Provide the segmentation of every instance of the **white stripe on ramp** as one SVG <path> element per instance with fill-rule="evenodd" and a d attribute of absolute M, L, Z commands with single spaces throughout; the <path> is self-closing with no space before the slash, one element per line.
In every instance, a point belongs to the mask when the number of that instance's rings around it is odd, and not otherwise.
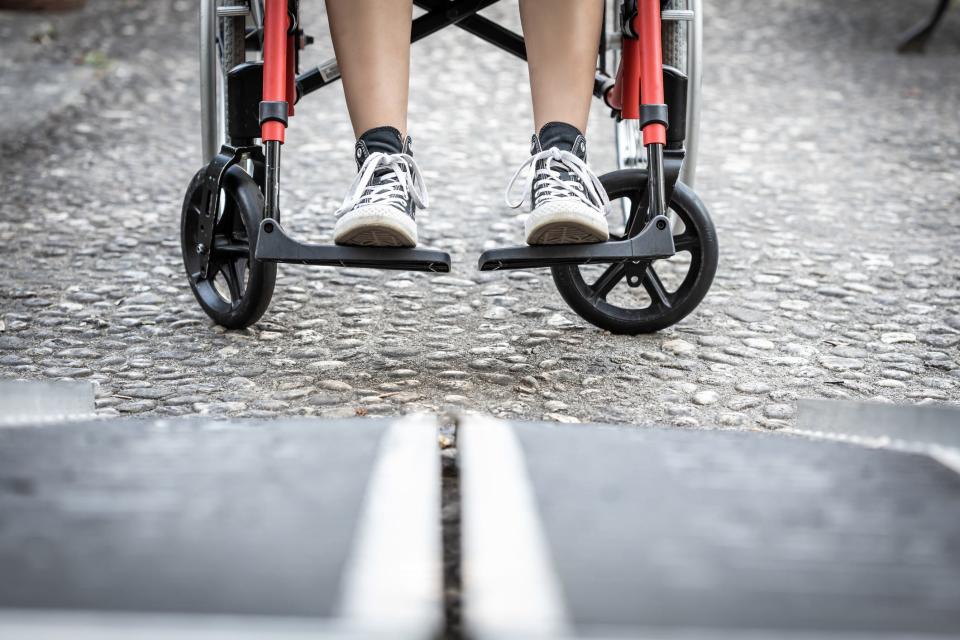
<path fill-rule="evenodd" d="M 517 437 L 508 423 L 481 416 L 468 415 L 461 418 L 458 430 L 458 446 L 461 460 L 462 548 L 462 570 L 465 630 L 469 636 L 483 640 L 494 638 L 566 637 L 572 634 L 559 580 L 554 569 Z"/>
<path fill-rule="evenodd" d="M 419 414 L 405 417 L 392 424 L 382 438 L 377 459 L 371 474 L 352 550 L 344 571 L 343 588 L 336 616 L 351 630 L 368 630 L 372 633 L 384 633 L 396 638 L 427 638 L 440 630 L 442 623 L 442 564 L 440 494 L 441 475 L 437 423 L 433 416 Z"/>

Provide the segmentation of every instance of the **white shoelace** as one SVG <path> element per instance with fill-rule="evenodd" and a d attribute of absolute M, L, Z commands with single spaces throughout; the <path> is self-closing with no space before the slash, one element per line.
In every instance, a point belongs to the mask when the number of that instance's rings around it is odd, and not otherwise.
<path fill-rule="evenodd" d="M 586 163 L 573 153 L 553 147 L 530 156 L 518 169 L 508 184 L 505 194 L 506 204 L 512 208 L 521 208 L 535 180 L 543 180 L 537 191 L 538 200 L 543 202 L 562 198 L 575 197 L 592 206 L 603 210 L 609 202 L 606 192 L 596 175 L 590 169 Z M 519 201 L 513 201 L 510 196 L 518 180 L 526 169 L 537 164 L 542 160 L 546 160 L 545 166 L 532 171 L 525 180 L 526 187 Z M 564 179 L 553 166 L 555 162 L 560 163 L 563 169 L 575 175 L 580 181 Z"/>
<path fill-rule="evenodd" d="M 406 212 L 407 197 L 412 198 L 417 207 L 425 209 L 429 206 L 427 193 L 424 186 L 421 172 L 415 160 L 408 154 L 387 154 L 380 152 L 373 152 L 366 160 L 358 173 L 337 213 L 339 215 L 352 209 L 363 201 L 367 204 L 388 204 Z M 371 184 L 376 172 L 385 168 L 391 171 L 380 176 L 379 183 Z"/>

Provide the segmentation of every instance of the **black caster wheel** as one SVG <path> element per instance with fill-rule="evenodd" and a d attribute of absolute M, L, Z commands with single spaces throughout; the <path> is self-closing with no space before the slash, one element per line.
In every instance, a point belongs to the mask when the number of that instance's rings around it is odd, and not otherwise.
<path fill-rule="evenodd" d="M 183 204 L 181 222 L 181 247 L 185 268 L 192 291 L 206 314 L 218 324 L 230 329 L 240 329 L 250 326 L 263 315 L 270 303 L 276 279 L 276 264 L 258 262 L 254 257 L 257 236 L 264 209 L 264 198 L 255 180 L 239 166 L 235 165 L 227 170 L 223 178 L 220 209 L 215 225 L 212 246 L 207 248 L 203 243 L 201 206 L 204 201 L 206 169 L 202 170 L 192 179 Z M 205 252 L 209 252 L 209 262 L 205 274 L 201 266 L 201 257 Z"/>
<path fill-rule="evenodd" d="M 589 322 L 612 333 L 633 335 L 654 332 L 675 324 L 694 310 L 702 300 L 711 286 L 718 264 L 718 246 L 714 227 L 705 206 L 691 189 L 677 182 L 669 208 L 676 216 L 673 233 L 677 254 L 668 259 L 630 263 L 595 265 L 564 265 L 552 267 L 553 279 L 562 297 L 575 312 Z M 631 216 L 645 216 L 647 208 L 647 173 L 640 170 L 620 170 L 600 176 L 611 202 L 627 199 Z M 621 240 L 627 237 L 628 222 L 624 229 L 611 229 L 611 240 Z M 635 224 L 631 236 L 642 231 L 643 224 Z"/>

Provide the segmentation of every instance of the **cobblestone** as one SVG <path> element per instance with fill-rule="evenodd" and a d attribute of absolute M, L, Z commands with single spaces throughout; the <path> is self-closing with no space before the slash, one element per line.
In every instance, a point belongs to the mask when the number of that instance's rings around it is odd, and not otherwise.
<path fill-rule="evenodd" d="M 3 138 L 5 195 L 0 205 L 0 376 L 7 378 L 85 378 L 97 384 L 97 408 L 103 414 L 369 415 L 463 407 L 509 418 L 675 424 L 683 427 L 778 428 L 792 423 L 800 397 L 839 397 L 899 402 L 960 401 L 960 288 L 956 256 L 960 254 L 960 136 L 957 20 L 946 23 L 927 56 L 897 56 L 892 37 L 928 9 L 921 0 L 845 6 L 842 21 L 827 1 L 775 0 L 759 12 L 747 0 L 733 0 L 706 14 L 703 133 L 697 190 L 714 214 L 723 253 L 715 286 L 696 313 L 670 329 L 652 336 L 616 337 L 584 323 L 559 299 L 548 272 L 478 273 L 474 261 L 483 248 L 520 242 L 520 219 L 501 205 L 503 185 L 527 151 L 532 126 L 524 65 L 452 29 L 415 45 L 410 127 L 435 206 L 421 228 L 425 244 L 452 251 L 455 272 L 442 276 L 281 266 L 274 303 L 260 324 L 238 333 L 212 326 L 195 304 L 182 273 L 178 234 L 180 198 L 198 160 L 199 139 L 193 2 L 129 0 L 121 13 L 109 0 L 92 0 L 87 13 L 53 17 L 22 16 L 0 23 L 8 64 L 61 63 L 100 50 L 107 63 L 83 104 L 39 125 L 27 147 Z M 283 203 L 291 233 L 316 241 L 328 240 L 335 209 L 352 176 L 351 133 L 339 85 L 307 97 L 294 120 L 285 150 Z M 598 103 L 590 124 L 591 160 L 601 172 L 614 167 L 612 124 Z M 316 62 L 331 54 L 321 2 L 304 1 L 304 24 L 320 37 L 305 59 Z M 56 37 L 30 40 L 42 20 L 50 24 Z M 515 7 L 503 6 L 494 15 L 516 26 Z M 437 78 L 471 78 L 470 82 L 437 82 Z"/>

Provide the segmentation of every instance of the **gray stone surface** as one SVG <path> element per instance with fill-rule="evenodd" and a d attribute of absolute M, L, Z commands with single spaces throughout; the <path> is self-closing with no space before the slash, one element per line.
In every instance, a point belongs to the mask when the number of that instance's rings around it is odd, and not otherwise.
<path fill-rule="evenodd" d="M 960 251 L 958 204 L 960 75 L 957 12 L 952 13 L 925 57 L 903 57 L 893 53 L 894 36 L 930 8 L 924 0 L 880 4 L 793 0 L 707 4 L 703 137 L 698 189 L 715 216 L 723 252 L 717 282 L 696 314 L 662 334 L 633 338 L 609 335 L 582 322 L 562 303 L 546 272 L 479 274 L 474 261 L 483 248 L 521 241 L 520 220 L 502 205 L 502 188 L 527 153 L 531 124 L 525 65 L 452 29 L 415 46 L 410 128 L 435 206 L 421 229 L 425 243 L 452 251 L 456 264 L 449 277 L 281 266 L 276 297 L 265 319 L 244 333 L 212 328 L 189 293 L 179 256 L 178 223 L 181 194 L 199 162 L 195 3 L 179 0 L 92 0 L 87 11 L 68 17 L 30 17 L 54 28 L 50 36 L 4 15 L 4 55 L 14 63 L 94 65 L 103 75 L 80 108 L 70 108 L 38 126 L 26 147 L 5 147 L 0 224 L 0 377 L 90 380 L 97 385 L 97 409 L 104 414 L 375 415 L 458 406 L 512 418 L 773 429 L 794 424 L 799 397 L 955 402 L 960 398 L 960 294 L 955 257 Z M 352 134 L 339 85 L 312 95 L 300 104 L 285 147 L 283 204 L 290 231 L 313 240 L 328 240 L 335 210 L 352 178 Z M 612 125 L 603 108 L 595 104 L 590 131 L 591 160 L 601 172 L 614 166 Z M 305 57 L 316 63 L 330 55 L 321 1 L 304 0 L 304 21 L 320 41 Z M 515 6 L 503 5 L 492 13 L 516 24 Z"/>
<path fill-rule="evenodd" d="M 71 106 L 82 105 L 84 92 L 95 84 L 97 71 L 93 68 L 69 64 L 52 65 L 26 64 L 15 65 L 8 62 L 0 64 L 0 104 L 9 105 L 0 121 L 0 140 L 10 140 L 26 142 L 32 129 Z"/>
<path fill-rule="evenodd" d="M 542 523 L 572 623 L 578 634 L 635 637 L 643 629 L 653 637 L 676 629 L 743 630 L 839 635 L 846 632 L 960 634 L 960 476 L 925 456 L 864 448 L 782 435 L 594 427 L 515 423 Z"/>
<path fill-rule="evenodd" d="M 104 47 L 109 48 L 121 33 L 103 33 L 115 20 L 116 6 L 105 2 L 85 10 L 55 13 L 0 11 L 0 40 L 3 44 L 3 54 L 0 58 L 0 103 L 3 107 L 3 117 L 0 121 L 0 143 L 19 145 L 28 144 L 34 134 L 41 133 L 60 117 L 68 117 L 71 109 L 83 109 L 88 98 L 104 77 L 109 63 Z M 126 24 L 121 30 L 126 36 L 135 34 Z M 99 29 L 91 28 L 98 22 L 102 23 Z"/>
<path fill-rule="evenodd" d="M 0 576 L 0 609 L 59 609 L 189 614 L 193 613 L 330 618 L 336 613 L 345 565 L 355 539 L 365 491 L 387 421 L 344 421 L 325 424 L 307 420 L 277 422 L 143 421 L 122 420 L 37 428 L 0 430 Z"/>

